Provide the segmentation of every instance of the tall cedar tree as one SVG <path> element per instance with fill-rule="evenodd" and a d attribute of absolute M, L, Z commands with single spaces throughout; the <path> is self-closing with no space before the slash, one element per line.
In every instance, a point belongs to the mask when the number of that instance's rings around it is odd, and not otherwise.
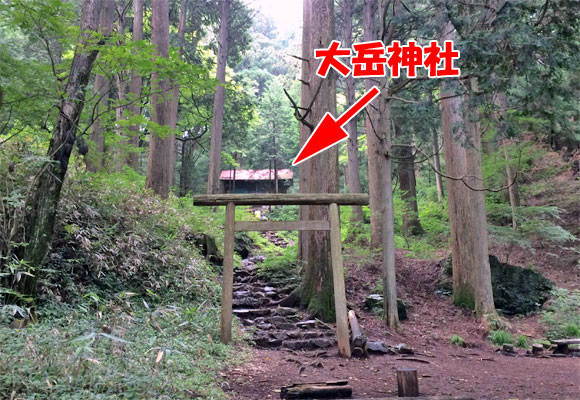
<path fill-rule="evenodd" d="M 316 126 L 327 112 L 336 115 L 336 79 L 333 72 L 325 78 L 318 77 L 315 73 L 318 64 L 313 56 L 313 49 L 327 48 L 335 37 L 334 0 L 304 0 L 303 43 L 303 57 L 306 61 L 302 62 L 304 80 L 301 101 L 302 107 L 307 108 L 312 103 L 311 111 L 307 117 L 308 126 L 301 126 L 301 145 L 312 133 L 311 127 Z M 302 283 L 293 295 L 299 297 L 301 303 L 314 315 L 326 320 L 332 319 L 334 315 L 334 295 L 330 254 L 330 240 L 328 232 L 308 232 L 301 236 L 301 258 L 305 265 L 305 274 Z M 339 193 L 338 164 L 338 149 L 333 147 L 310 159 L 301 164 L 300 179 L 302 193 Z M 328 206 L 310 206 L 302 210 L 301 217 L 305 220 L 328 220 Z"/>
<path fill-rule="evenodd" d="M 155 193 L 164 198 L 168 197 L 173 182 L 175 137 L 173 133 L 165 133 L 161 135 L 153 132 L 150 139 L 148 164 L 146 180 L 146 187 L 153 189 Z M 151 98 L 152 110 L 152 121 L 162 127 L 171 127 L 171 99 L 167 97 L 171 94 L 170 80 L 159 77 L 159 73 L 153 73 L 152 78 L 152 94 Z M 157 56 L 167 58 L 169 54 L 169 8 L 167 0 L 152 0 L 152 42 L 156 49 Z"/>
<path fill-rule="evenodd" d="M 224 114 L 225 92 L 225 81 L 227 60 L 228 48 L 228 39 L 229 33 L 231 0 L 222 0 L 222 5 L 218 43 L 218 59 L 216 77 L 218 81 L 214 97 L 213 113 L 211 129 L 211 136 L 209 166 L 207 190 L 207 194 L 218 193 L 220 189 L 219 185 L 220 183 L 219 179 L 221 171 L 222 134 Z"/>
<path fill-rule="evenodd" d="M 49 160 L 36 177 L 33 184 L 33 188 L 27 202 L 27 216 L 24 228 L 26 246 L 20 247 L 17 256 L 32 267 L 36 269 L 31 276 L 24 275 L 19 281 L 15 279 L 14 289 L 22 294 L 36 297 L 36 283 L 39 278 L 39 269 L 49 250 L 53 237 L 55 220 L 62 187 L 68 168 L 70 156 L 75 144 L 77 129 L 85 100 L 86 89 L 94 62 L 99 51 L 93 45 L 86 49 L 89 44 L 94 43 L 94 35 L 99 27 L 100 13 L 104 5 L 102 0 L 86 0 L 82 8 L 80 28 L 80 35 L 60 102 L 58 116 L 54 128 L 47 153 Z"/>

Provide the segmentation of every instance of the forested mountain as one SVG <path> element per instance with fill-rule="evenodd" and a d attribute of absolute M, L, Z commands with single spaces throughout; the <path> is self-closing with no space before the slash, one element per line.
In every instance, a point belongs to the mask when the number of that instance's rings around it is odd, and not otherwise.
<path fill-rule="evenodd" d="M 535 356 L 551 340 L 580 338 L 580 2 L 578 0 L 0 0 L 0 398 L 264 398 L 292 380 L 281 347 L 296 352 L 301 373 L 314 364 L 303 361 L 324 347 L 329 368 L 315 367 L 314 380 L 356 376 L 355 391 L 377 397 L 392 377 L 369 377 L 379 358 L 367 358 L 367 372 L 345 367 L 335 355 L 334 322 L 346 324 L 349 309 L 352 354 L 367 353 L 366 337 L 377 341 L 371 347 L 404 354 L 407 347 L 389 346 L 391 340 L 408 343 L 426 355 L 434 342 L 444 355 L 459 351 L 456 346 L 493 352 L 492 346 L 513 342 Z M 571 358 L 526 359 L 516 366 L 497 360 L 500 367 L 511 371 L 506 387 L 520 380 L 532 368 L 535 375 L 514 395 L 522 398 L 567 398 L 580 386 L 563 384 L 575 368 Z M 340 127 L 348 133 L 322 151 L 297 164 L 296 156 L 322 132 L 318 125 L 330 115 L 336 121 L 374 89 L 379 92 Z M 458 384 L 446 392 L 452 365 L 429 366 L 428 375 L 437 377 L 425 393 L 462 395 L 468 392 Z M 303 229 L 300 232 L 236 232 L 251 221 L 271 221 L 269 230 L 281 226 Z M 474 384 L 476 396 L 504 395 L 490 377 Z M 235 313 L 232 339 L 224 338 L 224 310 Z M 539 389 L 536 381 L 557 368 L 568 372 Z M 344 279 L 337 280 L 336 265 L 344 256 Z M 336 228 L 336 201 L 340 206 L 340 236 Z M 200 207 L 211 203 L 227 204 L 228 220 L 222 207 Z M 578 354 L 573 339 L 565 354 Z M 279 221 L 298 220 L 295 225 L 275 225 Z M 541 367 L 528 368 L 528 362 L 541 361 Z M 462 366 L 484 374 L 476 364 Z M 330 61 L 329 52 L 342 51 Z M 241 348 L 248 356 L 237 360 Z"/>

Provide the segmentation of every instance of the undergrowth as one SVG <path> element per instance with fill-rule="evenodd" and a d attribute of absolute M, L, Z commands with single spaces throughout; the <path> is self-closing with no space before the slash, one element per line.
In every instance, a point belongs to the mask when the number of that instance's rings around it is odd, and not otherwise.
<path fill-rule="evenodd" d="M 52 250 L 40 272 L 37 313 L 39 322 L 18 330 L 8 328 L 16 308 L 8 305 L 3 307 L 0 314 L 0 398 L 48 398 L 71 399 L 114 398 L 140 399 L 145 398 L 226 398 L 219 386 L 219 371 L 230 358 L 233 348 L 219 344 L 219 270 L 202 256 L 194 238 L 198 232 L 214 236 L 218 245 L 223 243 L 223 213 L 212 213 L 210 209 L 193 207 L 191 198 L 162 200 L 143 189 L 143 178 L 130 172 L 125 174 L 77 174 L 71 178 L 62 197 Z M 242 339 L 234 329 L 234 342 L 238 345 Z"/>
<path fill-rule="evenodd" d="M 545 326 L 545 337 L 552 340 L 567 338 L 576 338 L 580 337 L 580 290 L 575 290 L 571 291 L 566 289 L 559 288 L 554 291 L 554 299 L 549 302 L 547 308 L 542 314 L 540 321 Z"/>

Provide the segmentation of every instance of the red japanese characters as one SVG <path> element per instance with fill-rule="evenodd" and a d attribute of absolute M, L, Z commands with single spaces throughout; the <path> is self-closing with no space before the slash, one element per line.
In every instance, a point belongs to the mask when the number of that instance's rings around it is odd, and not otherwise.
<path fill-rule="evenodd" d="M 423 46 L 418 45 L 416 41 L 410 39 L 405 46 L 398 41 L 394 41 L 387 47 L 380 41 L 364 42 L 353 45 L 353 50 L 340 47 L 340 42 L 333 40 L 327 49 L 315 49 L 314 54 L 315 58 L 322 59 L 316 73 L 319 77 L 326 78 L 331 68 L 337 71 L 341 76 L 346 77 L 351 73 L 354 78 L 382 77 L 386 75 L 386 68 L 389 67 L 391 78 L 399 78 L 401 74 L 401 69 L 405 69 L 408 78 L 416 78 L 418 74 L 418 68 L 424 68 L 429 78 L 460 77 L 460 68 L 454 67 L 454 61 L 460 57 L 460 52 L 453 49 L 453 41 L 445 41 L 442 49 L 437 41 L 430 41 L 429 45 Z M 352 69 L 340 59 L 350 57 Z"/>

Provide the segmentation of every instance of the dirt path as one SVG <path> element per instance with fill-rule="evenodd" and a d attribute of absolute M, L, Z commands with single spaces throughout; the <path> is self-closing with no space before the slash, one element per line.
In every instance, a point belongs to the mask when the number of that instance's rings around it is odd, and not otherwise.
<path fill-rule="evenodd" d="M 237 311 L 245 328 L 255 327 L 256 348 L 252 349 L 250 357 L 243 366 L 224 371 L 225 380 L 224 388 L 234 399 L 256 399 L 279 398 L 280 387 L 288 384 L 341 379 L 348 380 L 354 389 L 353 398 L 371 398 L 396 396 L 395 369 L 401 367 L 413 367 L 419 370 L 421 393 L 427 395 L 469 395 L 477 399 L 580 399 L 580 357 L 555 358 L 551 357 L 537 358 L 526 356 L 524 350 L 519 349 L 516 357 L 502 355 L 485 337 L 485 332 L 469 312 L 453 306 L 450 298 L 436 294 L 439 269 L 435 262 L 406 258 L 404 252 L 397 251 L 399 295 L 408 305 L 408 318 L 396 334 L 386 333 L 381 320 L 361 305 L 380 275 L 378 261 L 367 263 L 347 263 L 347 299 L 356 312 L 370 340 L 380 340 L 392 345 L 405 343 L 414 350 L 415 355 L 371 355 L 367 358 L 346 360 L 338 357 L 334 337 L 334 330 L 316 321 L 309 321 L 308 316 L 299 310 L 278 307 L 276 302 L 291 290 L 285 287 L 269 286 L 256 275 L 251 260 L 236 275 L 234 308 L 244 307 L 244 311 Z M 509 320 L 518 334 L 539 338 L 538 315 Z M 450 345 L 449 337 L 461 334 L 468 346 L 463 348 Z"/>

